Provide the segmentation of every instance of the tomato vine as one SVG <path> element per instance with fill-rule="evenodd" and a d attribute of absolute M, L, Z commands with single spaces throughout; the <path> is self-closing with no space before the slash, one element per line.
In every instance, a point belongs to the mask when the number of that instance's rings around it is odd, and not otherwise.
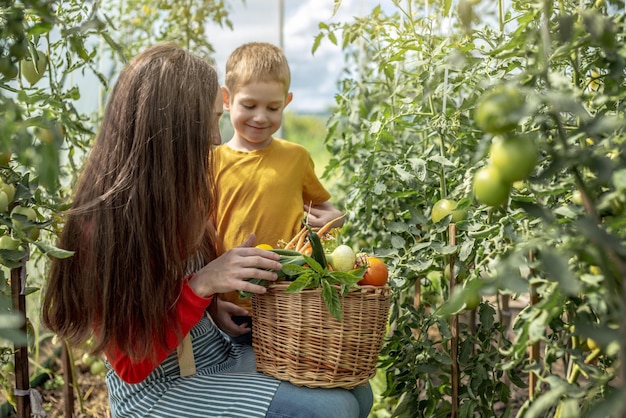
<path fill-rule="evenodd" d="M 474 292 L 493 301 L 526 296 L 532 300 L 508 329 L 504 307 L 483 302 L 477 309 L 478 322 L 494 324 L 493 334 L 476 341 L 471 328 L 461 324 L 460 349 L 484 347 L 483 356 L 461 357 L 459 416 L 499 416 L 495 401 L 509 402 L 511 393 L 505 385 L 486 385 L 478 369 L 491 373 L 494 382 L 510 381 L 523 388 L 522 375 L 530 376 L 529 397 L 518 413 L 536 417 L 551 411 L 556 416 L 586 416 L 600 410 L 611 416 L 624 415 L 625 350 L 626 272 L 625 222 L 626 182 L 624 115 L 626 53 L 621 46 L 626 35 L 623 1 L 481 1 L 429 1 L 422 7 L 411 1 L 395 1 L 392 8 L 375 7 L 366 18 L 322 25 L 313 50 L 326 40 L 341 46 L 347 62 L 326 142 L 333 155 L 327 174 L 342 172 L 338 192 L 345 191 L 346 223 L 375 247 L 375 253 L 388 255 L 396 298 L 391 321 L 393 333 L 386 344 L 381 366 L 386 370 L 388 405 L 399 416 L 445 416 L 450 413 L 451 353 L 448 320 Z M 474 174 L 492 163 L 487 154 L 496 134 L 532 142 L 537 160 L 507 172 L 509 194 L 482 203 L 472 188 Z M 448 221 L 432 222 L 431 210 L 443 198 L 459 202 L 457 207 L 467 211 L 467 219 L 457 222 L 454 245 L 448 242 Z M 462 263 L 468 272 L 461 292 L 453 292 L 443 272 L 451 259 Z M 587 363 L 585 350 L 571 341 L 592 338 L 603 350 Z M 505 91 L 524 100 L 505 99 L 477 111 L 493 91 Z M 530 358 L 527 353 L 539 343 L 545 348 L 542 356 Z M 496 163 L 502 171 L 509 165 L 500 158 Z"/>

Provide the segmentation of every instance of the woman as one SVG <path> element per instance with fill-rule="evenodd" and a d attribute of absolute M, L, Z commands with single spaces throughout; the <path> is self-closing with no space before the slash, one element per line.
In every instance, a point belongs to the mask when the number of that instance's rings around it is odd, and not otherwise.
<path fill-rule="evenodd" d="M 209 64 L 172 44 L 158 44 L 135 57 L 121 73 L 109 99 L 102 124 L 76 188 L 58 246 L 75 252 L 69 259 L 53 259 L 42 307 L 42 322 L 61 337 L 76 345 L 92 341 L 93 352 L 104 352 L 108 361 L 107 381 L 112 417 L 213 417 L 217 416 L 266 417 L 366 417 L 373 402 L 369 386 L 353 390 L 300 388 L 256 372 L 252 348 L 233 344 L 205 314 L 216 294 L 237 290 L 263 294 L 266 288 L 248 283 L 247 278 L 276 280 L 275 270 L 282 268 L 275 253 L 254 248 L 254 237 L 217 258 L 218 241 L 207 215 L 216 213 L 211 162 L 211 146 L 220 142 L 218 120 L 222 111 L 216 72 Z"/>

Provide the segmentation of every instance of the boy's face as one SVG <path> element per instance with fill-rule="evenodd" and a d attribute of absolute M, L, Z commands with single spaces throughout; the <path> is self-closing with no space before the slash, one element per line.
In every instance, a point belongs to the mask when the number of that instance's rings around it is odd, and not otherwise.
<path fill-rule="evenodd" d="M 232 97 L 227 88 L 223 87 L 224 109 L 230 113 L 230 118 L 235 132 L 230 145 L 238 149 L 249 150 L 262 149 L 271 142 L 272 135 L 279 129 L 282 122 L 282 115 L 284 109 L 292 99 L 292 93 L 285 94 L 284 86 L 278 82 L 253 82 L 239 88 L 237 92 Z"/>

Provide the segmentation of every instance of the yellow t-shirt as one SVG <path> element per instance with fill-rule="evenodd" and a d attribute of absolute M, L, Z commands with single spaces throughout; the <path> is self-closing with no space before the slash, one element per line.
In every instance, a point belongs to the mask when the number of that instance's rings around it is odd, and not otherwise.
<path fill-rule="evenodd" d="M 309 153 L 303 146 L 280 139 L 274 138 L 266 148 L 249 152 L 235 151 L 226 144 L 217 147 L 215 151 L 215 176 L 218 197 L 217 216 L 217 233 L 223 241 L 224 251 L 240 245 L 254 231 L 257 244 L 265 243 L 275 248 L 280 240 L 289 241 L 301 228 L 301 222 L 304 217 L 303 203 L 320 204 L 330 200 L 330 195 L 319 180 L 314 170 L 314 164 Z M 235 292 L 224 298 L 249 309 L 250 303 L 249 299 L 240 300 Z"/>

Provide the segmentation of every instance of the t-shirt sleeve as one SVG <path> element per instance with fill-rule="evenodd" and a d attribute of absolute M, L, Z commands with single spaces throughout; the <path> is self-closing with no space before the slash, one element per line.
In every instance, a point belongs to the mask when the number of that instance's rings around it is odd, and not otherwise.
<path fill-rule="evenodd" d="M 305 204 L 311 203 L 314 205 L 323 203 L 329 200 L 331 196 L 322 184 L 315 172 L 314 163 L 310 155 L 307 155 L 307 162 L 304 166 L 305 168 L 303 188 L 303 200 Z"/>
<path fill-rule="evenodd" d="M 121 379 L 128 383 L 138 383 L 146 379 L 156 368 L 159 364 L 169 356 L 172 351 L 176 349 L 181 340 L 179 338 L 173 325 L 164 327 L 168 349 L 155 349 L 157 352 L 154 359 L 148 358 L 137 361 L 132 361 L 128 355 L 119 351 L 116 347 L 110 347 L 104 350 L 104 352 L 113 369 Z M 181 337 L 186 335 L 200 320 L 213 299 L 213 295 L 207 298 L 200 297 L 193 291 L 189 284 L 189 279 L 191 276 L 185 279 L 182 286 L 181 295 L 177 302 L 176 308 L 177 312 L 176 317 L 179 323 L 181 332 Z M 156 335 L 154 338 L 156 348 Z"/>

